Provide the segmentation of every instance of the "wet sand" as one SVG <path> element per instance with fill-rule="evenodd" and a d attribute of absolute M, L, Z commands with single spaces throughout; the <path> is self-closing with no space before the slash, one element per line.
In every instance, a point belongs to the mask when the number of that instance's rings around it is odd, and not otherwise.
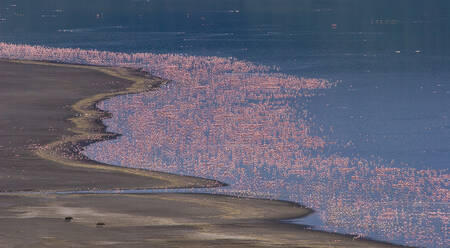
<path fill-rule="evenodd" d="M 205 179 L 116 167 L 98 163 L 90 160 L 77 152 L 85 145 L 97 141 L 114 138 L 115 134 L 105 132 L 105 128 L 99 120 L 108 116 L 94 108 L 96 102 L 118 94 L 135 93 L 153 89 L 166 81 L 131 69 L 80 66 L 21 61 L 0 61 L 0 177 L 0 247 L 101 247 L 264 247 L 392 247 L 388 244 L 358 239 L 353 237 L 308 230 L 300 226 L 282 223 L 278 220 L 306 216 L 310 210 L 296 204 L 285 202 L 200 194 L 156 194 L 136 195 L 114 194 L 92 195 L 63 195 L 26 193 L 26 191 L 59 191 L 160 188 L 200 187 L 221 186 L 220 182 Z M 72 221 L 65 221 L 64 217 L 73 217 Z"/>

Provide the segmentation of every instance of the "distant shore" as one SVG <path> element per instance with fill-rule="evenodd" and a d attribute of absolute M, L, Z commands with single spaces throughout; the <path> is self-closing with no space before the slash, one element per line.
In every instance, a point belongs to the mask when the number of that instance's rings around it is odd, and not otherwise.
<path fill-rule="evenodd" d="M 145 194 L 141 195 L 113 194 L 92 195 L 80 194 L 61 195 L 53 194 L 29 194 L 33 192 L 52 192 L 61 191 L 180 188 L 207 187 L 217 187 L 225 184 L 214 180 L 106 165 L 91 160 L 79 153 L 87 144 L 115 138 L 117 134 L 107 132 L 101 120 L 108 117 L 108 113 L 103 112 L 95 107 L 97 102 L 117 95 L 138 93 L 155 89 L 166 81 L 134 69 L 62 64 L 32 61 L 16 61 L 0 60 L 0 110 L 3 114 L 0 120 L 0 193 L 1 202 L 0 247 L 60 247 L 64 246 L 93 247 L 101 246 L 116 247 L 268 247 L 395 247 L 387 243 L 364 240 L 351 236 L 315 231 L 296 225 L 278 222 L 282 219 L 297 218 L 308 215 L 312 211 L 295 203 L 204 194 Z"/>

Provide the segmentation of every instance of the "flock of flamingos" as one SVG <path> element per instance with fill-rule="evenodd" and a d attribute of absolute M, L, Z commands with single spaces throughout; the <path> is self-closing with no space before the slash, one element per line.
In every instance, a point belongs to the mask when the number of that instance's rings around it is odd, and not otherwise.
<path fill-rule="evenodd" d="M 157 90 L 138 94 L 123 95 L 100 102 L 98 107 L 111 113 L 113 117 L 104 121 L 110 131 L 123 134 L 118 139 L 95 143 L 85 148 L 83 153 L 94 160 L 115 165 L 154 170 L 215 179 L 230 184 L 229 187 L 212 189 L 211 192 L 289 200 L 298 202 L 316 210 L 322 230 L 357 234 L 408 245 L 445 246 L 449 240 L 447 236 L 449 223 L 448 208 L 449 195 L 448 170 L 406 168 L 376 157 L 345 156 L 331 152 L 329 148 L 341 144 L 320 134 L 320 128 L 314 124 L 314 119 L 305 106 L 305 99 L 337 84 L 324 79 L 304 78 L 279 73 L 278 69 L 232 58 L 206 57 L 175 54 L 134 53 L 134 54 L 65 48 L 58 48 L 0 43 L 0 58 L 55 61 L 73 63 L 141 68 L 155 75 L 171 81 Z"/>

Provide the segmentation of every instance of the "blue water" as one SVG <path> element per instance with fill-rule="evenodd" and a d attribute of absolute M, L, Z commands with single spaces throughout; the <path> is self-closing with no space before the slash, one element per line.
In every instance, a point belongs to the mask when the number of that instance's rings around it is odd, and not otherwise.
<path fill-rule="evenodd" d="M 306 106 L 316 124 L 314 132 L 338 143 L 327 152 L 390 161 L 393 167 L 442 170 L 449 169 L 450 159 L 450 2 L 445 0 L 427 1 L 403 0 L 394 1 L 329 0 L 319 1 L 291 0 L 202 1 L 190 0 L 111 1 L 103 0 L 93 0 L 87 5 L 67 0 L 54 1 L 48 0 L 23 1 L 19 0 L 0 0 L 0 41 L 13 43 L 126 52 L 181 53 L 204 56 L 234 57 L 260 64 L 278 66 L 283 73 L 300 76 L 322 78 L 340 82 L 336 87 L 322 91 L 318 95 L 307 100 Z M 439 242 L 431 240 L 423 246 L 440 247 L 447 241 L 448 224 L 443 222 Z M 404 244 L 420 245 L 410 236 L 384 239 Z M 315 224 L 320 230 L 320 220 L 312 216 L 309 224 Z M 448 191 L 448 180 L 445 184 Z"/>

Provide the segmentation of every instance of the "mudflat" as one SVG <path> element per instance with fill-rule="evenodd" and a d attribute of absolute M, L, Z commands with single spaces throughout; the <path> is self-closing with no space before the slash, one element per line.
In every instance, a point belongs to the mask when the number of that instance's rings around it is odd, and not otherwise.
<path fill-rule="evenodd" d="M 136 82 L 106 74 L 106 72 L 126 74 L 132 80 L 136 76 L 144 76 L 135 71 L 123 68 L 111 69 L 95 67 L 76 66 L 30 62 L 14 62 L 0 61 L 0 191 L 32 191 L 51 190 L 55 191 L 101 189 L 142 188 L 159 188 L 189 186 L 203 186 L 208 180 L 178 176 L 162 173 L 122 169 L 93 162 L 78 154 L 74 149 L 79 148 L 79 143 L 86 143 L 109 138 L 115 134 L 104 133 L 104 127 L 97 119 L 103 117 L 102 113 L 95 110 L 95 102 L 105 97 L 127 91 Z M 144 86 L 128 91 L 139 92 L 159 84 L 162 79 L 145 76 Z M 99 96 L 87 102 L 86 97 Z M 51 147 L 45 148 L 45 145 L 54 143 Z M 93 166 L 99 169 L 92 170 Z"/>
<path fill-rule="evenodd" d="M 346 235 L 341 235 L 310 230 L 306 227 L 280 222 L 281 219 L 297 218 L 310 214 L 311 210 L 290 202 L 254 199 L 205 194 L 54 194 L 59 191 L 199 187 L 222 186 L 219 181 L 163 173 L 122 168 L 98 163 L 90 160 L 78 152 L 86 144 L 116 137 L 117 134 L 107 133 L 100 120 L 109 116 L 95 108 L 95 103 L 114 95 L 140 92 L 157 88 L 165 80 L 131 69 L 70 65 L 25 61 L 0 61 L 0 247 L 317 247 L 394 247 L 390 244 L 360 239 Z"/>

